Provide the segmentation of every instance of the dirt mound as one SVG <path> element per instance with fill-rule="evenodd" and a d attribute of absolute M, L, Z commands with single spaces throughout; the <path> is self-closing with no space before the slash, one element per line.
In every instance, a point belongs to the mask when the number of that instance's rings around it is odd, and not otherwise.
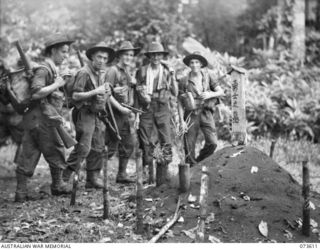
<path fill-rule="evenodd" d="M 191 169 L 191 186 L 190 193 L 199 199 L 201 174 L 202 165 L 209 167 L 210 177 L 208 207 L 208 212 L 212 219 L 206 226 L 206 233 L 216 237 L 223 242 L 307 242 L 319 242 L 316 222 L 320 222 L 320 202 L 318 194 L 313 194 L 311 201 L 315 204 L 315 210 L 311 210 L 311 215 L 314 233 L 309 238 L 302 236 L 299 220 L 302 216 L 303 199 L 301 194 L 302 188 L 287 171 L 283 169 L 263 152 L 251 147 L 227 147 L 217 152 Z M 193 232 L 189 229 L 196 228 L 200 210 L 192 207 L 197 207 L 197 203 L 188 203 L 188 194 L 183 194 L 184 209 L 182 215 L 184 222 L 176 223 L 171 232 L 175 237 L 168 237 L 162 242 L 192 242 Z M 146 190 L 146 197 L 153 197 L 152 205 L 158 209 L 153 213 L 154 219 L 158 216 L 168 216 L 174 213 L 178 193 L 175 188 L 162 187 Z M 264 237 L 259 233 L 258 226 L 262 220 L 268 224 L 268 238 Z M 160 198 L 157 203 L 156 197 Z M 189 230 L 187 233 L 182 230 Z"/>

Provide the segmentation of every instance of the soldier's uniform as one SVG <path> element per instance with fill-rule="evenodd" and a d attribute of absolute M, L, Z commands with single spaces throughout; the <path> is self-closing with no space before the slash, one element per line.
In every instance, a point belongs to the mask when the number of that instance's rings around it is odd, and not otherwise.
<path fill-rule="evenodd" d="M 64 180 L 69 180 L 72 171 L 78 171 L 81 165 L 86 161 L 87 179 L 86 188 L 103 188 L 103 183 L 99 178 L 101 170 L 103 166 L 103 153 L 105 145 L 105 125 L 99 118 L 99 113 L 105 110 L 107 98 L 109 98 L 110 92 L 110 87 L 103 96 L 99 95 L 96 95 L 86 100 L 74 102 L 75 106 L 72 116 L 74 121 L 76 132 L 76 139 L 78 142 L 68 159 L 68 166 L 67 171 L 64 172 Z M 105 71 L 96 71 L 93 67 L 91 61 L 87 65 L 80 69 L 76 75 L 75 82 L 73 88 L 73 93 L 90 91 L 106 83 L 106 76 Z M 112 50 L 111 48 L 108 48 L 108 52 Z M 109 55 L 111 59 L 113 57 Z"/>
<path fill-rule="evenodd" d="M 120 183 L 129 183 L 134 181 L 129 179 L 126 173 L 126 170 L 129 159 L 133 152 L 135 145 L 135 132 L 133 129 L 133 119 L 130 115 L 124 114 L 117 110 L 118 109 L 113 109 L 116 122 L 119 130 L 121 141 L 118 140 L 111 131 L 107 132 L 108 142 L 108 149 L 109 157 L 112 157 L 118 150 L 119 154 L 119 168 L 117 176 L 116 181 Z M 107 80 L 111 85 L 113 97 L 121 104 L 125 104 L 129 106 L 134 106 L 134 91 L 135 85 L 132 81 L 132 72 L 129 72 L 119 63 L 111 67 L 110 67 L 107 73 Z M 121 45 L 119 49 L 116 53 L 119 57 L 124 51 L 132 51 L 135 55 L 140 52 L 140 48 L 134 48 L 129 41 L 124 41 Z"/>
<path fill-rule="evenodd" d="M 108 141 L 108 151 L 109 157 L 112 157 L 118 150 L 119 154 L 119 169 L 117 177 L 117 182 L 124 182 L 128 181 L 126 174 L 126 169 L 129 159 L 133 152 L 134 148 L 134 135 L 131 131 L 130 126 L 132 126 L 129 115 L 123 114 L 119 111 L 113 108 L 114 112 L 114 116 L 120 133 L 121 141 L 120 141 L 114 136 L 112 132 L 108 133 L 109 140 Z M 118 64 L 111 67 L 108 71 L 107 76 L 107 80 L 111 85 L 113 95 L 117 101 L 121 104 L 122 103 L 132 106 L 134 101 L 133 94 L 133 87 L 131 83 L 131 77 L 127 71 Z M 121 89 L 121 93 L 117 93 L 117 87 L 125 87 Z"/>
<path fill-rule="evenodd" d="M 184 106 L 184 119 L 190 116 L 190 124 L 191 126 L 185 135 L 184 142 L 185 146 L 186 162 L 192 165 L 204 159 L 213 153 L 217 146 L 217 138 L 214 117 L 214 109 L 218 101 L 216 98 L 203 101 L 200 98 L 201 93 L 208 91 L 216 91 L 218 84 L 214 79 L 212 72 L 211 72 L 206 68 L 201 69 L 202 81 L 201 85 L 197 84 L 190 79 L 190 73 L 186 76 L 178 80 L 179 92 L 178 97 L 183 104 L 186 100 L 183 100 L 188 92 L 191 93 L 194 100 L 195 107 L 191 110 Z M 200 151 L 199 156 L 195 159 L 195 149 L 197 137 L 200 130 L 202 131 L 205 139 L 205 145 Z"/>
<path fill-rule="evenodd" d="M 154 79 L 152 93 L 147 93 L 145 89 L 148 89 L 147 82 L 147 75 L 149 64 L 139 69 L 137 73 L 137 97 L 138 107 L 142 109 L 145 113 L 140 114 L 140 121 L 138 133 L 141 148 L 143 152 L 143 165 L 152 165 L 153 157 L 153 149 L 151 138 L 153 129 L 156 128 L 163 155 L 163 159 L 162 160 L 165 165 L 169 164 L 172 160 L 172 148 L 171 129 L 170 125 L 171 115 L 169 104 L 170 93 L 175 95 L 173 87 L 173 78 L 167 67 L 161 63 L 162 71 L 161 81 L 159 81 L 160 73 Z M 150 47 L 148 53 L 166 53 L 161 44 L 154 43 Z"/>
<path fill-rule="evenodd" d="M 58 113 L 62 111 L 64 96 L 63 91 L 57 89 L 46 97 L 39 100 L 32 101 L 27 112 L 23 116 L 24 131 L 22 141 L 22 155 L 18 162 L 16 171 L 17 175 L 17 182 L 16 201 L 24 201 L 27 197 L 27 193 L 26 186 L 27 178 L 32 176 L 42 154 L 49 165 L 51 173 L 52 179 L 51 191 L 53 195 L 58 195 L 70 193 L 71 189 L 62 180 L 62 170 L 66 168 L 65 153 L 65 148 L 56 128 L 49 120 L 47 116 L 43 112 L 47 105 L 54 107 Z M 42 88 L 54 83 L 58 72 L 54 63 L 50 58 L 46 58 L 43 67 L 39 67 L 35 72 L 31 85 L 31 94 L 35 93 Z M 57 44 L 69 44 L 73 42 L 61 35 L 55 35 L 47 41 L 46 50 Z"/>

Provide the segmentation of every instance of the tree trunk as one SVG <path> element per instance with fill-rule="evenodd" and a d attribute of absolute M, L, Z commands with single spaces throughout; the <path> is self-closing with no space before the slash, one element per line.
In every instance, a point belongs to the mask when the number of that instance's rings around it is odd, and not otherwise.
<path fill-rule="evenodd" d="M 315 16 L 316 14 L 316 19 L 315 23 L 316 21 L 315 26 L 316 30 L 320 30 L 320 0 L 317 0 L 316 11 Z"/>
<path fill-rule="evenodd" d="M 293 56 L 301 63 L 303 63 L 305 58 L 305 49 L 306 51 L 305 44 L 305 0 L 293 0 L 293 14 L 293 20 L 292 27 L 293 25 L 292 42 L 292 48 L 291 46 Z"/>

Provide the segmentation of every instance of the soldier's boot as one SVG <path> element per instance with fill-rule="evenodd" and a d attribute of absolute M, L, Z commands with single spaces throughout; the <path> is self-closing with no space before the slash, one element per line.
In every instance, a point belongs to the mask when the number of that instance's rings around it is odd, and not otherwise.
<path fill-rule="evenodd" d="M 129 178 L 126 172 L 127 167 L 129 159 L 127 158 L 119 158 L 119 166 L 118 173 L 116 178 L 116 182 L 119 183 L 126 184 L 130 183 L 134 183 L 135 181 Z"/>
<path fill-rule="evenodd" d="M 87 178 L 85 188 L 89 188 L 87 189 L 93 188 L 98 189 L 102 189 L 104 185 L 103 186 L 103 182 L 100 176 L 100 170 L 96 170 L 90 171 L 87 170 Z"/>
<path fill-rule="evenodd" d="M 17 182 L 17 186 L 15 196 L 15 202 L 23 202 L 27 200 L 28 199 L 27 186 L 28 177 L 20 173 L 16 173 Z"/>
<path fill-rule="evenodd" d="M 64 182 L 69 182 L 72 174 L 73 174 L 74 171 L 68 167 L 64 170 L 63 171 L 62 178 Z"/>
<path fill-rule="evenodd" d="M 51 194 L 57 196 L 66 194 L 70 194 L 72 192 L 72 188 L 68 184 L 63 181 L 62 176 L 63 170 L 58 168 L 50 168 L 52 180 L 51 189 Z"/>

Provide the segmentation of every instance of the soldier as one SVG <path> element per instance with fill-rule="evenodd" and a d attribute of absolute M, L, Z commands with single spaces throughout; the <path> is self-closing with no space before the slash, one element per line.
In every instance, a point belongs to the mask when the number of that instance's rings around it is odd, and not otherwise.
<path fill-rule="evenodd" d="M 148 51 L 144 54 L 149 58 L 150 63 L 139 69 L 137 73 L 137 96 L 138 106 L 144 110 L 145 112 L 140 115 L 140 120 L 138 134 L 140 142 L 140 146 L 143 152 L 143 164 L 145 168 L 149 165 L 149 170 L 153 165 L 153 151 L 151 139 L 152 132 L 154 127 L 157 128 L 158 136 L 163 154 L 163 159 L 158 159 L 163 167 L 167 169 L 168 164 L 172 161 L 172 146 L 170 122 L 171 115 L 169 105 L 170 92 L 176 97 L 178 93 L 178 88 L 174 76 L 173 78 L 174 72 L 161 62 L 168 53 L 160 43 L 154 42 L 149 45 Z"/>
<path fill-rule="evenodd" d="M 134 57 L 140 52 L 140 48 L 134 48 L 129 41 L 124 41 L 116 54 L 119 59 L 118 63 L 110 68 L 107 74 L 107 79 L 110 84 L 115 98 L 119 103 L 128 105 L 129 106 L 133 106 L 134 102 L 134 95 L 135 79 L 132 75 L 132 66 Z M 115 110 L 114 114 L 117 123 L 121 138 L 120 142 L 116 138 L 112 138 L 112 134 L 109 135 L 108 149 L 110 158 L 118 149 L 119 155 L 119 164 L 118 173 L 116 179 L 116 183 L 133 183 L 135 181 L 128 178 L 126 170 L 129 159 L 133 152 L 135 144 L 134 133 L 131 132 L 132 130 L 134 116 L 133 112 L 128 114 Z"/>
<path fill-rule="evenodd" d="M 185 57 L 183 61 L 191 70 L 189 74 L 179 80 L 179 96 L 178 109 L 181 127 L 183 131 L 187 131 L 187 125 L 185 121 L 186 117 L 190 117 L 190 124 L 191 126 L 185 135 L 185 144 L 186 162 L 192 166 L 196 163 L 204 159 L 213 153 L 217 146 L 217 138 L 214 118 L 213 114 L 217 98 L 224 95 L 222 88 L 213 80 L 212 72 L 205 68 L 208 64 L 207 60 L 197 52 L 196 52 Z M 195 147 L 199 129 L 203 132 L 205 140 L 205 145 L 201 150 L 198 157 L 195 159 Z"/>
<path fill-rule="evenodd" d="M 113 62 L 115 51 L 102 42 L 86 50 L 86 54 L 90 62 L 78 71 L 76 75 L 72 96 L 75 106 L 72 117 L 75 118 L 76 136 L 78 143 L 70 155 L 68 161 L 68 168 L 64 171 L 63 178 L 67 182 L 74 171 L 78 171 L 81 166 L 86 162 L 87 179 L 85 187 L 98 189 L 103 188 L 103 182 L 100 177 L 100 171 L 103 166 L 103 152 L 105 145 L 105 124 L 100 120 L 99 115 L 105 110 L 108 97 L 111 103 L 123 112 L 131 112 L 128 109 L 119 107 L 119 103 L 111 96 L 111 92 L 109 84 L 106 80 L 105 68 L 107 63 Z"/>
<path fill-rule="evenodd" d="M 46 113 L 47 108 L 53 108 L 57 113 L 61 112 L 64 96 L 63 92 L 59 89 L 64 86 L 65 82 L 58 72 L 58 68 L 68 56 L 69 46 L 72 42 L 65 36 L 61 34 L 54 34 L 47 39 L 44 52 L 45 56 L 45 60 L 42 65 L 36 69 L 30 86 L 32 96 L 32 100 L 27 110 L 23 116 L 24 132 L 22 140 L 22 154 L 19 160 L 16 172 L 17 176 L 17 186 L 15 200 L 17 202 L 23 202 L 28 198 L 27 187 L 27 181 L 33 174 L 42 153 L 49 165 L 52 179 L 51 189 L 52 195 L 59 195 L 66 194 L 71 192 L 71 188 L 66 185 L 62 180 L 62 170 L 66 167 L 65 156 L 65 148 L 55 126 L 53 126 Z"/>

